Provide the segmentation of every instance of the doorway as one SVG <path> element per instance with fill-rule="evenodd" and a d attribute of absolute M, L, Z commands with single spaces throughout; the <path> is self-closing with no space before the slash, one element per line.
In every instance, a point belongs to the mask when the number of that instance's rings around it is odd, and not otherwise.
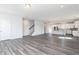
<path fill-rule="evenodd" d="M 30 19 L 23 18 L 23 36 L 29 36 L 27 35 L 31 36 L 34 31 L 34 21 L 32 20 L 28 20 Z"/>

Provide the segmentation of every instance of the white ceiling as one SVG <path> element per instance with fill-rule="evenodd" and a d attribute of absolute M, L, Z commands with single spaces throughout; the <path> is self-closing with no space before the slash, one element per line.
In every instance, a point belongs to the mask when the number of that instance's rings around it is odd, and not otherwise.
<path fill-rule="evenodd" d="M 74 18 L 79 17 L 79 4 L 63 4 L 64 7 L 63 8 L 59 7 L 62 5 L 60 4 L 31 4 L 31 8 L 28 9 L 27 6 L 26 8 L 24 4 L 1 4 L 0 7 L 0 13 L 9 13 L 23 17 L 24 17 L 35 20 L 55 20 L 53 21 L 62 20 L 64 19 L 65 20 L 69 19 L 67 20 Z"/>

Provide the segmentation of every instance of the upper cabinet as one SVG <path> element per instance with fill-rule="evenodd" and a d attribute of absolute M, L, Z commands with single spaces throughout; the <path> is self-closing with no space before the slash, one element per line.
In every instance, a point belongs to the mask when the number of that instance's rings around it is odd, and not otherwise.
<path fill-rule="evenodd" d="M 79 21 L 75 21 L 75 27 L 78 28 L 79 28 Z"/>

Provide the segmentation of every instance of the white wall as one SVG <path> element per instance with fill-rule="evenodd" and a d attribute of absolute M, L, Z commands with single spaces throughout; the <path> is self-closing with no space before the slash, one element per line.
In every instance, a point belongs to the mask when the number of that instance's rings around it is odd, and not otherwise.
<path fill-rule="evenodd" d="M 52 26 L 48 24 L 45 28 L 46 29 L 46 33 L 48 33 L 52 34 Z"/>
<path fill-rule="evenodd" d="M 44 34 L 44 23 L 41 21 L 35 20 L 34 25 L 35 23 L 34 32 L 32 35 L 32 36 L 37 35 Z"/>
<path fill-rule="evenodd" d="M 9 14 L 0 14 L 0 40 L 12 39 L 21 38 L 22 38 L 23 34 L 23 21 L 21 17 L 15 15 Z M 35 21 L 35 24 L 34 31 L 33 35 L 37 35 L 44 34 L 44 25 L 42 21 Z M 24 31 L 24 35 L 28 35 L 30 31 L 31 33 L 33 30 L 34 29 L 27 31 L 27 29 L 25 33 Z M 33 22 L 26 21 L 28 22 L 26 23 L 25 21 L 25 25 L 30 25 L 31 26 Z M 25 26 L 28 28 L 29 28 L 29 26 Z"/>
<path fill-rule="evenodd" d="M 15 15 L 15 16 L 11 14 L 0 14 L 0 32 L 1 30 L 0 35 L 1 40 L 9 39 L 22 38 L 22 19 L 18 16 Z"/>

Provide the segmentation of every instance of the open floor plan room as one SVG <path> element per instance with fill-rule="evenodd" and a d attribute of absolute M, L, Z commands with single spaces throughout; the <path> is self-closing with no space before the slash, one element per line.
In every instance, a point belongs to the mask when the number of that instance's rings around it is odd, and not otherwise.
<path fill-rule="evenodd" d="M 79 4 L 0 4 L 0 55 L 79 55 Z"/>

